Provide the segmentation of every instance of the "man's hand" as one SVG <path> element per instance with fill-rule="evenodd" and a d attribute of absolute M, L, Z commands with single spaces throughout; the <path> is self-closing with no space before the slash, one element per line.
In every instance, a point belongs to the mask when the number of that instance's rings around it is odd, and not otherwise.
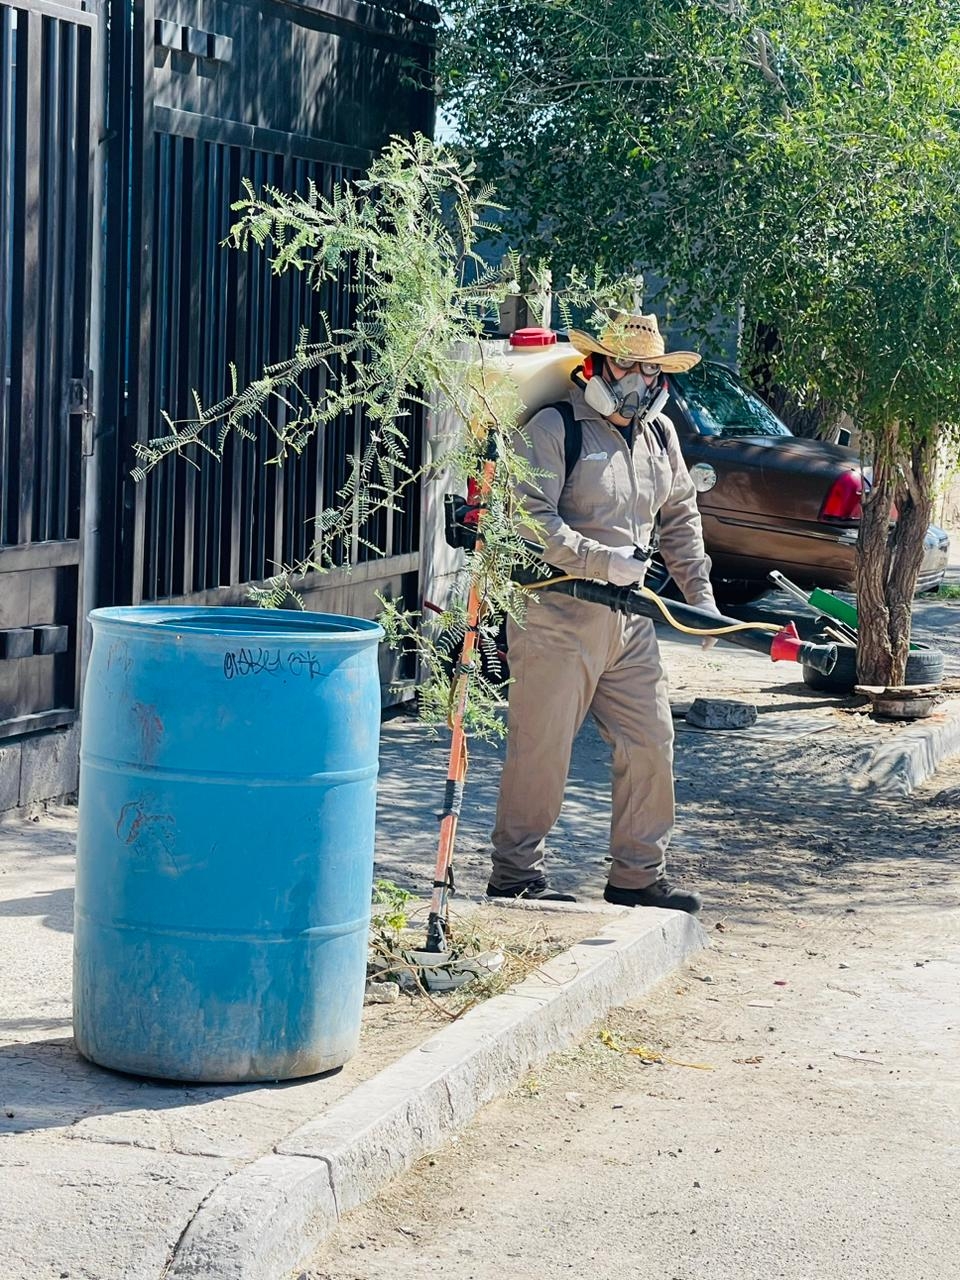
<path fill-rule="evenodd" d="M 641 581 L 644 575 L 646 566 L 645 562 L 636 558 L 632 547 L 624 548 L 611 548 L 609 554 L 609 562 L 607 572 L 608 581 L 613 585 L 622 587 L 634 585 Z"/>
<path fill-rule="evenodd" d="M 722 617 L 714 601 L 706 601 L 698 602 L 695 607 L 718 618 Z M 717 644 L 718 637 L 714 636 L 706 636 L 701 641 L 702 650 L 709 651 Z"/>

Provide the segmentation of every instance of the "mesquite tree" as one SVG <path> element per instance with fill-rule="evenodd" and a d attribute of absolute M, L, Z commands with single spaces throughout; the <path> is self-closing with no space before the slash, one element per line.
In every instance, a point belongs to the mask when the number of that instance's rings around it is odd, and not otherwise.
<path fill-rule="evenodd" d="M 660 301 L 695 332 L 718 310 L 742 318 L 743 363 L 748 370 L 760 360 L 801 399 L 849 411 L 862 433 L 873 485 L 864 496 L 858 575 L 861 680 L 884 684 L 902 681 L 909 642 L 910 606 L 933 500 L 936 457 L 955 443 L 960 414 L 960 9 L 950 0 L 610 0 L 449 0 L 439 69 L 446 109 L 484 177 L 493 179 L 508 210 L 506 229 L 520 248 L 549 253 L 557 267 L 590 259 L 617 271 L 646 270 L 669 280 L 669 297 Z"/>
<path fill-rule="evenodd" d="M 477 241 L 490 232 L 491 194 L 450 151 L 419 135 L 411 140 L 393 139 L 363 177 L 325 195 L 312 185 L 302 193 L 247 187 L 228 241 L 236 250 L 267 253 L 274 272 L 303 271 L 318 294 L 329 281 L 344 277 L 355 299 L 355 319 L 338 329 L 321 312 L 319 341 L 304 331 L 289 356 L 242 386 L 234 369 L 232 394 L 218 404 L 197 402 L 193 418 L 176 421 L 165 415 L 165 433 L 137 446 L 137 480 L 158 464 L 187 464 L 199 449 L 220 460 L 230 436 L 253 442 L 264 426 L 274 440 L 270 464 L 280 466 L 343 415 L 363 414 L 369 429 L 367 445 L 348 461 L 348 474 L 335 502 L 320 515 L 309 555 L 250 592 L 259 604 L 301 603 L 295 587 L 305 575 L 345 566 L 352 528 L 371 529 L 374 516 L 419 499 L 419 483 L 434 473 L 447 470 L 462 482 L 482 475 L 490 435 L 495 438 L 499 463 L 483 516 L 483 546 L 467 555 L 461 585 L 431 633 L 421 628 L 418 618 L 384 599 L 381 619 L 392 642 L 414 647 L 430 676 L 421 688 L 421 706 L 428 721 L 443 721 L 448 713 L 450 656 L 463 630 L 467 579 L 483 584 L 479 647 L 489 659 L 489 680 L 478 664 L 468 714 L 469 726 L 477 733 L 502 733 L 495 654 L 498 620 L 505 612 L 522 619 L 525 597 L 512 578 L 513 566 L 532 560 L 517 528 L 532 521 L 517 505 L 516 483 L 530 471 L 516 445 L 522 406 L 517 388 L 497 371 L 482 340 L 486 321 L 519 284 L 528 283 L 532 295 L 545 291 L 545 268 L 521 268 L 517 256 L 507 255 L 502 266 L 491 267 L 476 252 Z M 410 409 L 416 402 L 445 415 L 451 426 L 444 455 L 419 468 L 408 465 Z M 591 310 L 616 301 L 623 287 L 596 274 L 589 282 L 575 273 L 565 282 L 561 304 Z M 372 557 L 386 552 L 368 538 L 365 545 Z"/>

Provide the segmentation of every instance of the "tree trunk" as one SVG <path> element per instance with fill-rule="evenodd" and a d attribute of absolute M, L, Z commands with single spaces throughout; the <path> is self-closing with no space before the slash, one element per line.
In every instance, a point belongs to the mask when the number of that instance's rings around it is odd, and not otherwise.
<path fill-rule="evenodd" d="M 936 460 L 935 434 L 903 446 L 898 423 L 893 422 L 872 434 L 874 453 L 872 489 L 865 497 L 860 533 L 857 590 L 859 620 L 858 679 L 868 685 L 894 686 L 903 684 L 909 648 L 913 596 L 923 555 L 923 541 L 933 508 L 933 483 Z M 888 516 L 893 505 L 900 514 L 891 533 Z"/>

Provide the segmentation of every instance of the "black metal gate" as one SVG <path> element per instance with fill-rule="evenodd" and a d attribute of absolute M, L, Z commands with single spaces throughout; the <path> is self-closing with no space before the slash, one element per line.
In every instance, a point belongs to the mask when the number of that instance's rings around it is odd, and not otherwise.
<path fill-rule="evenodd" d="M 170 459 L 139 486 L 130 482 L 131 444 L 161 433 L 161 409 L 176 417 L 190 415 L 194 388 L 208 404 L 226 395 L 231 360 L 243 381 L 292 352 L 300 327 L 315 328 L 321 306 L 338 323 L 349 319 L 350 296 L 344 282 L 318 299 L 297 272 L 276 280 L 260 253 L 241 254 L 221 248 L 243 180 L 303 191 L 311 178 L 325 192 L 364 169 L 392 133 L 430 132 L 433 106 L 426 85 L 415 85 L 411 70 L 429 67 L 433 30 L 427 6 L 276 0 L 111 0 L 112 40 L 125 31 L 122 73 L 116 48 L 111 63 L 107 205 L 111 241 L 132 245 L 126 260 L 108 259 L 104 396 L 101 417 L 101 499 L 104 527 L 116 531 L 100 545 L 100 599 L 118 602 L 169 599 L 223 603 L 243 603 L 248 582 L 263 580 L 305 554 L 313 540 L 313 523 L 344 481 L 347 456 L 361 444 L 365 427 L 359 416 L 335 423 L 296 460 L 270 467 L 271 443 L 266 427 L 255 445 L 230 446 L 223 464 L 201 456 L 198 468 Z M 419 501 L 414 498 L 381 529 L 386 557 L 371 561 L 355 538 L 352 573 L 316 576 L 306 593 L 320 592 L 326 609 L 371 615 L 377 590 L 415 601 L 420 548 Z M 422 450 L 422 423 L 410 443 L 413 457 Z"/>
<path fill-rule="evenodd" d="M 76 716 L 83 548 L 84 461 L 92 448 L 88 404 L 91 384 L 90 323 L 99 90 L 99 15 L 70 4 L 30 0 L 0 0 L 0 441 L 0 739 L 69 723 Z"/>
<path fill-rule="evenodd" d="M 391 135 L 432 130 L 430 81 L 435 10 L 410 0 L 0 0 L 0 808 L 42 796 L 18 785 L 15 739 L 70 724 L 77 716 L 85 612 L 94 605 L 170 599 L 224 603 L 245 601 L 248 586 L 303 556 L 312 542 L 316 517 L 333 502 L 366 429 L 360 414 L 337 422 L 295 462 L 272 468 L 267 431 L 252 448 L 231 448 L 222 466 L 204 457 L 198 469 L 170 461 L 139 486 L 130 479 L 133 443 L 161 433 L 161 411 L 188 413 L 194 388 L 208 404 L 223 395 L 232 361 L 242 382 L 291 351 L 300 327 L 315 328 L 320 307 L 339 324 L 349 320 L 350 295 L 343 282 L 315 298 L 298 274 L 275 280 L 261 256 L 221 249 L 243 177 L 295 191 L 311 179 L 327 192 L 364 168 Z M 416 604 L 420 555 L 420 501 L 414 494 L 403 511 L 381 516 L 375 539 L 386 554 L 372 559 L 358 528 L 346 552 L 353 570 L 318 576 L 305 586 L 312 607 L 371 616 L 377 591 Z M 421 456 L 423 423 L 415 419 L 410 461 Z M 66 766 L 59 783 L 43 794 L 61 794 L 71 787 Z"/>

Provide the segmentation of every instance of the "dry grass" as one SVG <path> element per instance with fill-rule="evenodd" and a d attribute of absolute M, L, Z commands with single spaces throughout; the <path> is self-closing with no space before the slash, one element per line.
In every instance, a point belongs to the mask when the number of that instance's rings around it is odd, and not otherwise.
<path fill-rule="evenodd" d="M 475 908 L 450 912 L 450 952 L 452 957 L 467 959 L 498 951 L 503 957 L 503 963 L 497 971 L 470 981 L 450 992 L 431 992 L 426 989 L 417 966 L 410 961 L 408 953 L 424 948 L 425 920 L 413 919 L 386 946 L 383 936 L 376 943 L 370 960 L 381 972 L 378 977 L 398 980 L 409 996 L 424 998 L 434 1010 L 453 1020 L 483 1001 L 503 993 L 533 974 L 543 965 L 591 930 L 572 918 L 546 919 L 522 913 Z"/>

